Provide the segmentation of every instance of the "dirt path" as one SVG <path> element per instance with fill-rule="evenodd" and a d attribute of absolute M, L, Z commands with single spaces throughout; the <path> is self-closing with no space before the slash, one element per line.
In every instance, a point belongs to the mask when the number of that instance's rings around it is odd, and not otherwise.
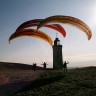
<path fill-rule="evenodd" d="M 37 71 L 29 70 L 15 70 L 9 69 L 11 70 L 0 70 L 0 96 L 8 96 L 17 91 L 24 87 L 25 85 L 30 84 L 33 80 L 37 79 L 40 75 L 44 73 L 44 71 L 42 70 L 35 70 Z"/>

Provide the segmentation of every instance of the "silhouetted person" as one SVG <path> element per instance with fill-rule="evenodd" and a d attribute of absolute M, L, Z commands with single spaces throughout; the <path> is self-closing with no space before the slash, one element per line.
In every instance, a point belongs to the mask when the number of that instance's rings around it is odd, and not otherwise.
<path fill-rule="evenodd" d="M 43 65 L 44 70 L 46 70 L 46 66 L 47 64 L 45 62 L 41 65 Z"/>
<path fill-rule="evenodd" d="M 68 62 L 65 61 L 63 65 L 64 72 L 67 72 L 67 64 L 70 62 L 66 61 Z"/>
<path fill-rule="evenodd" d="M 36 71 L 36 63 L 33 63 L 33 70 Z"/>

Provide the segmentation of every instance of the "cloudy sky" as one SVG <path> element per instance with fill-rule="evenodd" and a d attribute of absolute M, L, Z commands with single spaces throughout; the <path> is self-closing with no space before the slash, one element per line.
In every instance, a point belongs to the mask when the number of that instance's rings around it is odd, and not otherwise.
<path fill-rule="evenodd" d="M 92 36 L 91 40 L 88 41 L 86 34 L 85 34 L 80 30 L 75 27 L 67 25 L 62 25 L 66 31 L 66 38 L 65 38 L 59 33 L 58 32 L 58 37 L 63 47 L 62 51 L 63 53 L 63 58 L 64 62 L 65 60 L 70 62 L 68 66 L 69 67 L 73 67 L 92 66 L 96 66 L 96 0 L 0 0 L 0 62 L 4 61 L 5 62 L 11 62 L 24 63 L 31 64 L 36 62 L 38 66 L 40 65 L 41 67 L 42 62 L 46 62 L 49 64 L 48 67 L 52 67 L 53 61 L 53 51 L 52 46 L 51 46 L 46 42 L 40 39 L 32 37 L 20 37 L 15 39 L 11 41 L 11 44 L 8 43 L 8 40 L 11 34 L 14 33 L 18 26 L 23 23 L 29 20 L 36 19 L 42 19 L 55 15 L 62 15 L 71 16 L 79 19 L 86 23 L 90 28 L 92 32 Z M 56 37 L 56 31 L 52 29 L 42 27 L 40 30 L 48 34 L 52 39 L 54 41 Z M 36 29 L 36 27 L 31 27 L 34 29 Z"/>

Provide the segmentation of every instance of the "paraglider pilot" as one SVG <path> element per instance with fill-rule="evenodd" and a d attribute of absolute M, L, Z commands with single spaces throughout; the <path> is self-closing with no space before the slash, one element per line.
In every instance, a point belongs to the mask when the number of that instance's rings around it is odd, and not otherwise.
<path fill-rule="evenodd" d="M 70 62 L 66 61 L 68 62 L 65 61 L 63 65 L 64 72 L 67 72 L 67 64 Z"/>

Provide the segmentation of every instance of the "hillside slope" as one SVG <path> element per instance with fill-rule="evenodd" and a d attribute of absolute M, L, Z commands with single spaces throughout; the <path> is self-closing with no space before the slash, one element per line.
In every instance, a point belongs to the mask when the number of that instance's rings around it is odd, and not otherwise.
<path fill-rule="evenodd" d="M 18 69 L 31 70 L 33 69 L 33 66 L 31 65 L 19 63 L 6 62 L 0 62 L 0 70 L 7 69 Z M 42 67 L 37 66 L 36 69 L 42 69 Z"/>
<path fill-rule="evenodd" d="M 32 69 L 32 65 L 23 64 L 19 63 L 14 63 L 4 62 L 0 62 L 0 96 L 8 96 L 24 87 L 24 86 L 29 84 L 34 80 L 40 77 L 40 75 L 44 73 L 44 72 L 41 67 L 39 67 L 35 68 L 39 70 L 33 71 Z"/>
<path fill-rule="evenodd" d="M 69 70 L 67 71 L 69 72 L 65 73 L 61 70 L 48 70 L 42 75 L 40 79 L 35 80 L 34 82 L 29 85 L 25 87 L 20 91 L 11 96 L 96 96 L 96 67 L 87 67 L 85 68 Z"/>

